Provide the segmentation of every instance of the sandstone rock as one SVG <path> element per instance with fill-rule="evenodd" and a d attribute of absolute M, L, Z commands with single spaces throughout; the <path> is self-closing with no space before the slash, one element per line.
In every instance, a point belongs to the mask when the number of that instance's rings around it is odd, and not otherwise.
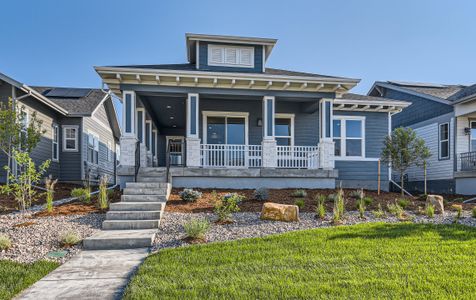
<path fill-rule="evenodd" d="M 286 222 L 299 221 L 299 208 L 295 205 L 287 205 L 268 202 L 263 204 L 261 215 L 261 219 L 265 220 L 286 221 Z"/>
<path fill-rule="evenodd" d="M 430 204 L 434 205 L 435 209 L 441 213 L 442 214 L 444 214 L 444 200 L 442 196 L 438 195 L 427 195 L 426 203 L 427 205 Z"/>

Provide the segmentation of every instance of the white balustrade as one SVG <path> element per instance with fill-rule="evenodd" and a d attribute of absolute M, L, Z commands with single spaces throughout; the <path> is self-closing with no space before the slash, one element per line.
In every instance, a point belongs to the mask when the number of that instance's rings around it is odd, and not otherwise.
<path fill-rule="evenodd" d="M 319 162 L 319 146 L 277 146 L 277 162 L 278 168 L 286 168 L 309 169 L 317 169 Z"/>
<path fill-rule="evenodd" d="M 252 168 L 261 167 L 262 153 L 262 149 L 261 145 L 243 145 L 221 144 L 202 144 L 200 148 L 201 160 L 202 167 L 219 167 L 242 168 Z"/>

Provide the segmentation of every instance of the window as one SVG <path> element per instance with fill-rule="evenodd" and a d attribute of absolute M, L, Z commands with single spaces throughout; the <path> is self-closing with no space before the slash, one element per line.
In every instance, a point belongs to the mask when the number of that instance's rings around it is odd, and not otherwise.
<path fill-rule="evenodd" d="M 365 138 L 364 134 L 365 130 L 365 117 L 360 117 L 334 116 L 333 125 L 333 139 L 335 143 L 335 157 L 365 157 Z"/>
<path fill-rule="evenodd" d="M 442 123 L 444 124 L 439 124 L 439 159 L 449 159 L 450 153 L 449 132 L 449 123 Z"/>
<path fill-rule="evenodd" d="M 88 143 L 87 160 L 89 163 L 98 164 L 99 150 L 99 139 L 97 135 L 93 133 L 89 133 L 88 136 Z"/>
<path fill-rule="evenodd" d="M 278 146 L 290 146 L 294 144 L 294 115 L 276 114 L 275 117 L 275 135 L 276 141 Z"/>
<path fill-rule="evenodd" d="M 113 152 L 112 145 L 110 141 L 108 141 L 107 144 L 107 149 L 106 153 L 107 157 L 107 161 L 110 162 L 113 160 Z"/>
<path fill-rule="evenodd" d="M 78 151 L 78 127 L 76 126 L 63 126 L 63 151 Z"/>
<path fill-rule="evenodd" d="M 53 124 L 52 127 L 52 160 L 54 161 L 58 161 L 59 159 L 59 131 L 58 126 L 57 124 Z"/>
<path fill-rule="evenodd" d="M 203 111 L 204 118 L 203 119 L 204 132 L 203 132 L 206 144 L 228 144 L 243 145 L 248 144 L 247 134 L 248 132 L 248 113 L 220 112 L 211 112 Z"/>
<path fill-rule="evenodd" d="M 470 151 L 476 151 L 476 121 L 472 121 L 471 124 L 471 134 L 470 139 L 471 137 Z"/>
<path fill-rule="evenodd" d="M 220 45 L 208 45 L 208 59 L 209 65 L 221 66 L 244 67 L 254 67 L 254 48 L 252 47 L 223 46 Z"/>

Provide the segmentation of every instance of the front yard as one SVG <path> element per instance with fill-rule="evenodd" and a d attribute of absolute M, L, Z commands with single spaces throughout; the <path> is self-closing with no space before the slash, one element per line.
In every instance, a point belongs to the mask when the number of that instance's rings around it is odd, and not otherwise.
<path fill-rule="evenodd" d="M 147 259 L 127 288 L 125 299 L 153 299 L 159 297 L 163 299 L 284 299 L 350 298 L 354 299 L 383 298 L 403 299 L 408 298 L 456 299 L 471 298 L 476 294 L 476 228 L 459 225 L 444 225 L 403 223 L 395 224 L 374 223 L 300 231 L 264 237 L 162 250 Z"/>

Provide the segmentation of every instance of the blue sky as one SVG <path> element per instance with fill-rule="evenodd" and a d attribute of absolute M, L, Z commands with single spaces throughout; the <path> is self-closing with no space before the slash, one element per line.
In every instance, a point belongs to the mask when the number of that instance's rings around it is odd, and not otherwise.
<path fill-rule="evenodd" d="M 30 85 L 46 85 L 92 87 L 100 86 L 100 79 L 92 67 L 96 65 L 179 63 L 187 62 L 184 37 L 185 32 L 266 37 L 278 38 L 278 42 L 268 62 L 268 66 L 331 75 L 361 78 L 362 82 L 352 91 L 365 94 L 375 80 L 397 80 L 460 84 L 475 84 L 476 54 L 476 1 L 401 0 L 397 1 L 366 0 L 290 1 L 204 1 L 151 1 L 95 0 L 67 1 L 61 0 L 16 0 L 3 3 L 0 18 L 2 41 L 0 48 L 0 71 Z"/>

